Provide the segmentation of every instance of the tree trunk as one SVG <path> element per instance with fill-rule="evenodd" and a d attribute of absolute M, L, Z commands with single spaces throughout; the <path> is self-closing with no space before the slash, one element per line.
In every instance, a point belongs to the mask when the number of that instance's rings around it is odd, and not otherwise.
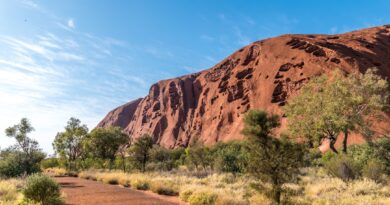
<path fill-rule="evenodd" d="M 123 172 L 126 172 L 126 165 L 125 158 L 122 154 L 122 166 Z"/>
<path fill-rule="evenodd" d="M 336 142 L 336 138 L 332 136 L 330 139 L 330 141 L 329 146 L 332 151 L 337 154 L 338 154 L 338 152 L 334 146 Z"/>
<path fill-rule="evenodd" d="M 274 192 L 273 195 L 273 199 L 276 204 L 280 204 L 281 200 L 281 189 L 278 185 L 278 187 L 275 187 L 273 191 Z"/>
<path fill-rule="evenodd" d="M 343 153 L 345 153 L 346 155 L 347 151 L 347 147 L 348 143 L 347 145 L 348 139 L 348 134 L 349 134 L 347 129 L 345 129 L 344 132 L 343 147 Z"/>

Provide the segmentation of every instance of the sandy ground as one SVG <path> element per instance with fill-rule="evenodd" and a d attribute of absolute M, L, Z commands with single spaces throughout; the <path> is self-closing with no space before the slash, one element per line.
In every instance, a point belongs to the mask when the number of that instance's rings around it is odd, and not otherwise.
<path fill-rule="evenodd" d="M 182 202 L 176 197 L 161 196 L 150 192 L 145 192 L 119 186 L 120 185 L 109 185 L 94 181 L 71 177 L 56 177 L 55 180 L 61 185 L 61 189 L 64 194 L 66 203 L 68 205 L 186 205 Z"/>

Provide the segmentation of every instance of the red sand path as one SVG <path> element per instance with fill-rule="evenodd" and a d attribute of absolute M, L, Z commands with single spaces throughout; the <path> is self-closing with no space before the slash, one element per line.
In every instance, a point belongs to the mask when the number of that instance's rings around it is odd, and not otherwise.
<path fill-rule="evenodd" d="M 149 192 L 145 192 L 123 187 L 116 185 L 109 185 L 94 181 L 71 177 L 58 177 L 54 179 L 61 185 L 61 189 L 65 196 L 65 200 L 67 205 L 183 205 L 186 204 L 182 202 L 176 197 L 161 196 Z"/>

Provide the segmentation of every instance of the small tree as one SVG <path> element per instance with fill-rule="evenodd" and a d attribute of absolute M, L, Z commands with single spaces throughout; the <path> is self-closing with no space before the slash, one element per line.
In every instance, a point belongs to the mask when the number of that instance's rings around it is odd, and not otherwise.
<path fill-rule="evenodd" d="M 22 118 L 19 124 L 10 127 L 5 130 L 6 136 L 13 138 L 17 141 L 15 146 L 9 148 L 1 153 L 0 158 L 3 158 L 4 162 L 8 166 L 4 166 L 1 168 L 7 175 L 14 176 L 25 174 L 29 174 L 40 171 L 39 163 L 45 158 L 45 154 L 40 150 L 38 146 L 38 142 L 32 139 L 27 136 L 30 132 L 35 131 L 34 130 L 27 118 Z"/>
<path fill-rule="evenodd" d="M 136 140 L 134 144 L 130 148 L 130 154 L 131 156 L 139 166 L 142 172 L 145 172 L 146 165 L 150 158 L 150 150 L 152 149 L 153 145 L 153 140 L 151 136 L 146 134 Z"/>
<path fill-rule="evenodd" d="M 83 141 L 88 133 L 88 129 L 86 125 L 81 125 L 81 121 L 75 118 L 71 118 L 68 122 L 64 132 L 57 133 L 57 134 L 53 143 L 53 147 L 56 152 L 59 156 L 67 161 L 67 167 L 69 170 L 76 169 L 75 163 L 77 159 L 81 157 L 83 153 Z"/>
<path fill-rule="evenodd" d="M 368 117 L 378 116 L 379 111 L 383 110 L 388 102 L 388 82 L 376 74 L 376 70 L 369 69 L 365 74 L 350 74 L 346 76 L 339 70 L 335 70 L 330 77 L 323 75 L 313 79 L 302 88 L 299 95 L 292 99 L 284 109 L 288 118 L 289 128 L 292 134 L 298 137 L 303 137 L 313 146 L 318 146 L 325 139 L 329 140 L 329 147 L 333 152 L 338 153 L 334 146 L 340 133 L 344 133 L 343 148 L 343 152 L 347 153 L 348 133 L 352 131 L 359 132 L 369 138 L 371 133 L 369 129 L 371 124 L 367 121 Z"/>
<path fill-rule="evenodd" d="M 260 179 L 272 183 L 272 193 L 271 193 L 273 200 L 277 203 L 281 202 L 282 185 L 295 179 L 303 162 L 303 146 L 298 144 L 292 143 L 285 139 L 276 139 L 272 134 L 272 130 L 280 125 L 278 115 L 270 115 L 263 111 L 251 110 L 244 116 L 244 128 L 242 132 L 249 140 L 247 144 L 248 162 L 248 172 Z"/>
<path fill-rule="evenodd" d="M 185 149 L 186 159 L 187 163 L 188 163 L 195 166 L 196 170 L 200 169 L 199 168 L 199 166 L 203 168 L 203 170 L 207 170 L 207 167 L 211 166 L 213 162 L 213 159 L 211 149 L 208 147 L 207 147 L 200 143 L 197 143 Z"/>
<path fill-rule="evenodd" d="M 120 147 L 128 143 L 129 139 L 128 135 L 124 133 L 120 127 L 111 127 L 107 128 L 96 128 L 89 134 L 84 142 L 85 148 L 92 157 L 97 158 L 106 159 L 104 160 L 109 160 L 109 168 L 111 169 L 117 153 L 118 153 Z"/>

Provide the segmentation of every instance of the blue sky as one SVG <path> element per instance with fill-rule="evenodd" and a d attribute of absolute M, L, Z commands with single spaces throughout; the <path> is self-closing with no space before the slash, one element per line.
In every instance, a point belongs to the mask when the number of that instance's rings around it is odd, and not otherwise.
<path fill-rule="evenodd" d="M 92 129 L 101 120 L 108 111 L 132 99 L 146 95 L 150 85 L 157 81 L 202 70 L 212 66 L 230 54 L 253 41 L 288 33 L 324 33 L 331 34 L 390 23 L 390 1 L 273 1 L 171 0 L 140 1 L 66 0 L 0 0 L 0 147 L 5 148 L 15 142 L 7 138 L 2 130 L 16 123 L 23 117 L 29 118 L 36 130 L 31 136 L 38 140 L 45 152 L 52 153 L 51 143 L 56 133 L 62 130 L 69 118 L 73 116 L 79 118 Z"/>

